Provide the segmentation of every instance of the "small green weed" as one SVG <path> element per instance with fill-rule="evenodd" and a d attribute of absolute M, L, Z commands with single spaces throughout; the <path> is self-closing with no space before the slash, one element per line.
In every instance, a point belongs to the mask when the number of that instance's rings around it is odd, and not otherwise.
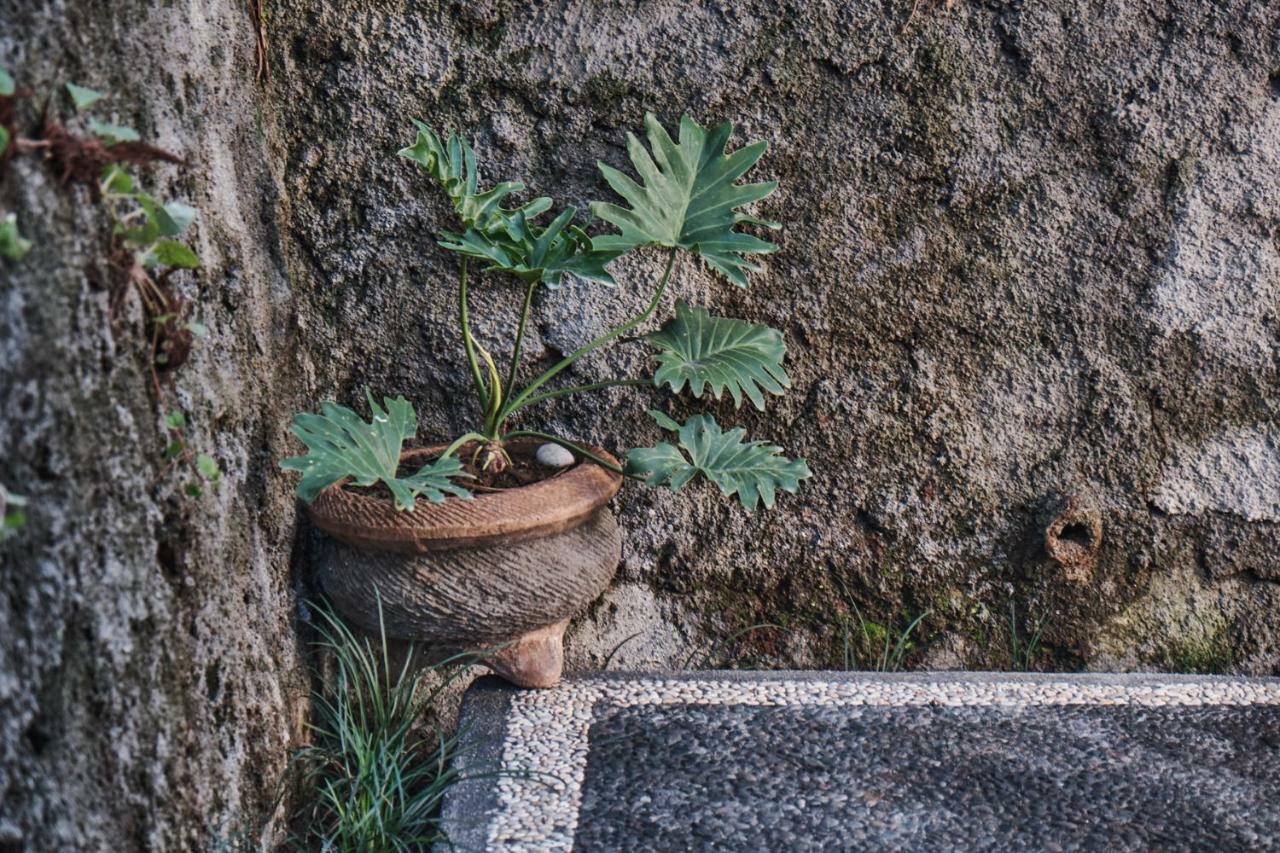
<path fill-rule="evenodd" d="M 1018 628 L 1016 605 L 1010 601 L 1009 629 L 1010 633 L 1010 646 L 1013 671 L 1030 672 L 1035 658 L 1039 652 L 1042 633 L 1048 616 L 1042 615 L 1031 627 L 1031 632 L 1029 636 L 1020 636 Z"/>
<path fill-rule="evenodd" d="M 0 541 L 11 535 L 25 524 L 25 510 L 27 503 L 26 498 L 8 491 L 4 486 L 0 483 Z"/>
<path fill-rule="evenodd" d="M 882 672 L 895 672 L 902 671 L 907 654 L 915 647 L 911 638 L 914 631 L 932 611 L 926 610 L 920 614 L 903 629 L 898 631 L 875 622 L 864 619 L 856 603 L 850 601 L 856 620 L 856 625 L 846 619 L 842 621 L 843 637 L 843 668 L 847 670 L 866 669 Z"/>

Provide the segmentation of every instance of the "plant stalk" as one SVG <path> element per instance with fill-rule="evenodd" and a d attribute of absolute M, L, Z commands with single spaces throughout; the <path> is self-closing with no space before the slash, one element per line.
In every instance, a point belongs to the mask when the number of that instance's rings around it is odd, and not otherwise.
<path fill-rule="evenodd" d="M 508 390 L 514 389 L 518 373 L 523 340 L 537 284 L 536 280 L 527 285 L 513 350 L 508 376 L 507 386 Z"/>
<path fill-rule="evenodd" d="M 677 249 L 673 247 L 669 253 L 666 265 L 655 292 L 648 305 L 644 311 L 626 323 L 596 338 L 573 352 L 542 374 L 508 402 L 499 413 L 496 424 L 500 427 L 510 415 L 524 406 L 529 398 L 540 387 L 587 354 L 626 334 L 648 320 L 656 310 L 664 293 L 672 272 L 676 256 Z"/>
<path fill-rule="evenodd" d="M 476 355 L 474 342 L 469 325 L 468 290 L 468 259 L 464 257 L 461 263 L 459 290 L 459 320 L 462 331 L 465 351 L 469 366 L 479 399 L 481 411 L 486 412 L 489 406 L 489 395 L 483 381 L 479 363 Z"/>

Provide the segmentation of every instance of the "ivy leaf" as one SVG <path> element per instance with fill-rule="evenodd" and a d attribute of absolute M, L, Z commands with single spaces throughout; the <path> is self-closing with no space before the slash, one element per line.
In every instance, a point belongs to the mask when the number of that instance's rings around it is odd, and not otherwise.
<path fill-rule="evenodd" d="M 621 233 L 594 238 L 595 249 L 620 253 L 649 244 L 683 248 L 703 257 L 706 262 L 740 287 L 747 287 L 746 272 L 760 269 L 743 256 L 777 251 L 775 245 L 733 229 L 740 223 L 753 223 L 775 228 L 780 226 L 741 212 L 738 208 L 768 196 L 777 187 L 776 181 L 735 186 L 734 181 L 748 171 L 767 149 L 766 141 L 754 142 L 726 155 L 725 150 L 733 129 L 729 122 L 706 130 L 686 115 L 681 119 L 678 145 L 652 114 L 646 114 L 645 123 L 651 155 L 633 133 L 628 135 L 628 154 L 644 185 L 602 162 L 597 163 L 607 182 L 631 207 L 599 202 L 590 205 L 595 215 L 619 228 Z"/>
<path fill-rule="evenodd" d="M 184 229 L 173 217 L 165 207 L 161 205 L 152 197 L 145 193 L 137 193 L 132 197 L 143 209 L 147 225 L 141 229 L 134 229 L 125 235 L 129 236 L 137 231 L 142 238 L 139 242 L 150 243 L 157 237 L 175 237 Z"/>
<path fill-rule="evenodd" d="M 186 427 L 186 421 L 184 413 L 179 410 L 172 410 L 165 416 L 164 421 L 166 428 L 170 430 L 180 430 Z"/>
<path fill-rule="evenodd" d="M 177 241 L 168 239 L 161 239 L 153 247 L 149 253 L 149 258 L 154 260 L 155 265 L 165 266 L 186 269 L 192 269 L 200 267 L 200 259 L 189 247 Z"/>
<path fill-rule="evenodd" d="M 403 441 L 417 433 L 417 419 L 412 407 L 403 397 L 385 398 L 381 407 L 366 393 L 373 417 L 371 422 L 365 422 L 350 409 L 330 402 L 321 404 L 322 414 L 300 414 L 295 417 L 291 430 L 309 449 L 308 455 L 286 459 L 281 462 L 282 469 L 299 471 L 304 474 L 296 492 L 305 502 L 311 502 L 324 489 L 349 476 L 357 486 L 368 486 L 381 481 L 392 491 L 398 510 L 412 510 L 419 495 L 433 502 L 443 501 L 447 495 L 470 500 L 470 492 L 451 482 L 451 478 L 467 477 L 456 457 L 436 459 L 408 478 L 397 477 Z"/>
<path fill-rule="evenodd" d="M 140 136 L 135 129 L 125 126 L 102 122 L 90 117 L 88 124 L 90 131 L 103 140 L 106 145 L 110 146 L 120 142 L 135 142 L 140 140 Z"/>
<path fill-rule="evenodd" d="M 775 329 L 730 318 L 713 317 L 703 308 L 691 308 L 681 300 L 676 303 L 676 316 L 658 331 L 647 336 L 647 340 L 659 349 L 658 360 L 660 365 L 654 376 L 654 384 L 659 387 L 666 383 L 678 394 L 687 382 L 692 394 L 701 397 L 705 387 L 719 400 L 726 388 L 740 408 L 744 393 L 759 411 L 764 409 L 764 391 L 780 395 L 791 383 L 782 366 L 786 349 L 782 334 Z"/>
<path fill-rule="evenodd" d="M 191 225 L 197 213 L 196 209 L 181 202 L 172 201 L 163 205 L 163 209 L 176 229 L 174 236 L 180 235 Z"/>
<path fill-rule="evenodd" d="M 72 100 L 77 111 L 82 111 L 93 105 L 105 96 L 100 92 L 68 82 L 65 87 Z"/>
<path fill-rule="evenodd" d="M 11 97 L 15 94 L 16 88 L 15 82 L 13 78 L 5 68 L 0 67 L 0 96 L 7 97 Z"/>
<path fill-rule="evenodd" d="M 632 449 L 627 454 L 626 473 L 653 485 L 665 485 L 676 491 L 700 474 L 710 480 L 727 496 L 737 495 L 744 508 L 752 512 L 761 501 L 769 508 L 773 507 L 777 490 L 797 492 L 800 480 L 812 476 L 804 460 L 791 460 L 779 454 L 782 448 L 759 441 L 743 441 L 744 429 L 736 428 L 724 433 L 712 417 L 704 415 L 693 416 L 682 426 L 664 415 L 654 418 L 665 428 L 678 427 L 679 448 L 662 441 L 654 447 Z"/>
<path fill-rule="evenodd" d="M 22 237 L 18 230 L 15 214 L 11 213 L 0 219 L 0 255 L 11 260 L 19 260 L 31 250 L 31 241 Z"/>
<path fill-rule="evenodd" d="M 112 164 L 104 169 L 101 180 L 103 192 L 118 195 L 126 195 L 133 192 L 134 182 L 130 175 L 118 165 Z"/>

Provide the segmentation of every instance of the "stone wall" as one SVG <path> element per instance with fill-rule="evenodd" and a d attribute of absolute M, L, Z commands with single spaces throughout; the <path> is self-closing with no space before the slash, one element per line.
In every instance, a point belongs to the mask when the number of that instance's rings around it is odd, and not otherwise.
<path fill-rule="evenodd" d="M 627 533 L 619 581 L 570 634 L 572 665 L 597 667 L 621 641 L 613 666 L 680 666 L 720 638 L 766 622 L 709 655 L 709 663 L 837 667 L 855 613 L 894 629 L 927 609 L 911 659 L 916 666 L 1008 668 L 1008 609 L 1045 624 L 1043 666 L 1280 671 L 1280 9 L 1266 2 L 980 3 L 889 3 L 349 3 L 278 0 L 264 10 L 271 78 L 257 82 L 252 17 L 241 2 L 0 3 L 0 63 L 44 91 L 67 79 L 115 92 L 120 116 L 194 165 L 155 170 L 156 179 L 201 208 L 197 243 L 206 268 L 185 284 L 211 334 L 174 382 L 199 441 L 228 471 L 222 491 L 191 502 L 161 470 L 164 439 L 133 317 L 110 329 L 105 298 L 86 273 L 104 240 L 94 207 L 26 157 L 9 168 L 0 195 L 38 244 L 25 261 L 0 267 L 0 477 L 33 500 L 28 529 L 1 547 L 0 838 L 54 839 L 62 847 L 195 845 L 266 815 L 306 710 L 305 650 L 295 623 L 308 587 L 307 531 L 275 460 L 297 448 L 285 430 L 293 412 L 329 397 L 357 405 L 366 387 L 414 400 L 427 438 L 460 432 L 473 418 L 453 320 L 455 266 L 430 236 L 449 219 L 441 196 L 395 150 L 410 141 L 409 117 L 464 130 L 476 141 L 486 179 L 523 178 L 533 192 L 576 204 L 609 196 L 593 163 L 625 164 L 623 136 L 650 109 L 670 125 L 682 114 L 737 123 L 738 138 L 771 141 L 759 172 L 782 183 L 760 212 L 787 223 L 775 254 L 745 292 L 682 260 L 671 295 L 784 329 L 794 390 L 763 414 L 712 403 L 710 410 L 806 457 L 816 477 L 773 512 L 749 515 L 704 487 L 671 494 L 629 485 L 616 504 Z M 644 255 L 620 269 L 616 291 L 577 283 L 538 298 L 525 369 L 546 363 L 643 306 L 659 259 Z M 620 449 L 659 437 L 639 412 L 663 396 L 627 390 L 538 412 L 542 426 Z M 482 341 L 500 351 L 520 294 L 511 282 L 485 279 L 473 305 Z M 587 360 L 574 376 L 622 375 L 646 364 L 642 346 Z M 701 404 L 677 399 L 668 408 L 681 416 Z"/>

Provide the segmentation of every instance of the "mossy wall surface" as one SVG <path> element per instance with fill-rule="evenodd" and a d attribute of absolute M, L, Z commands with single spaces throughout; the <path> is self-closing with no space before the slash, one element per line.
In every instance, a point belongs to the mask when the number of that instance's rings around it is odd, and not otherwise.
<path fill-rule="evenodd" d="M 27 529 L 0 549 L 0 847 L 200 847 L 265 818 L 308 709 L 300 600 L 311 594 L 307 527 L 275 462 L 298 449 L 286 430 L 292 413 L 327 397 L 358 406 L 366 388 L 411 398 L 428 439 L 464 430 L 474 417 L 453 318 L 455 264 L 431 239 L 449 208 L 416 167 L 393 154 L 410 140 L 409 117 L 473 137 L 488 180 L 522 178 L 533 192 L 578 205 L 608 196 L 594 161 L 625 165 L 624 135 L 649 109 L 671 126 L 681 113 L 740 126 L 736 140 L 769 139 L 759 172 L 782 183 L 759 211 L 788 225 L 748 291 L 682 259 L 670 295 L 783 329 L 795 388 L 763 414 L 722 401 L 710 410 L 807 458 L 816 477 L 773 512 L 749 515 L 705 487 L 672 494 L 628 486 L 615 505 L 628 534 L 617 584 L 570 632 L 570 666 L 597 667 L 621 641 L 614 666 L 678 666 L 722 637 L 763 622 L 710 659 L 775 666 L 838 666 L 855 607 L 870 623 L 899 628 L 928 608 L 909 660 L 914 666 L 1008 667 L 1008 609 L 1045 624 L 1042 664 L 1074 668 L 1220 668 L 1280 673 L 1280 12 L 1271 2 L 945 3 L 893 3 L 348 3 L 283 0 L 263 4 L 271 77 L 258 81 L 249 3 L 0 2 L 0 63 L 41 94 L 69 80 L 112 92 L 116 116 L 193 164 L 154 170 L 156 183 L 201 208 L 195 243 L 205 268 L 182 285 L 211 334 L 174 380 L 195 441 L 227 470 L 222 490 L 191 501 L 163 470 L 164 437 L 134 312 L 110 327 L 106 293 L 92 285 L 106 234 L 92 202 L 30 156 L 10 163 L 0 193 L 37 247 L 22 263 L 0 265 L 0 477 L 33 500 Z M 524 365 L 544 365 L 644 306 L 661 259 L 646 254 L 620 267 L 616 291 L 578 283 L 538 297 Z M 621 389 L 530 414 L 525 422 L 620 450 L 660 437 L 640 412 L 663 395 Z M 1048 559 L 1043 532 L 1071 495 L 1102 522 L 1095 556 L 1072 567 Z M 501 353 L 521 294 L 513 282 L 482 278 L 473 308 L 482 342 Z M 643 346 L 583 361 L 575 379 L 644 370 Z M 701 404 L 678 398 L 667 408 L 681 417 Z"/>

